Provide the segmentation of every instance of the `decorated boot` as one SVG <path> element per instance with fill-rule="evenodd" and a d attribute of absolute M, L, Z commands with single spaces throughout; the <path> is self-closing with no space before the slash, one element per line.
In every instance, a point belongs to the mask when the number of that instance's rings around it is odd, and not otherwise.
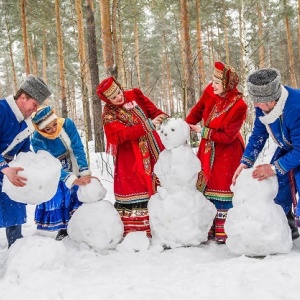
<path fill-rule="evenodd" d="M 215 241 L 220 244 L 224 244 L 226 242 L 227 236 L 224 230 L 224 226 L 227 216 L 227 214 L 228 210 L 226 209 L 218 209 L 217 212 L 214 223 L 215 225 Z"/>

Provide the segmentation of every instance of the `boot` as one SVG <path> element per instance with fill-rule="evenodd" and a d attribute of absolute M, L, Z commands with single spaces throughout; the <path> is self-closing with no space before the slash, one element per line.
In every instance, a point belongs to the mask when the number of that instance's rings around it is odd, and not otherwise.
<path fill-rule="evenodd" d="M 60 241 L 66 237 L 67 235 L 68 237 L 67 229 L 60 229 L 58 232 L 57 236 L 56 236 L 55 240 Z"/>
<path fill-rule="evenodd" d="M 297 226 L 296 228 L 296 223 L 294 223 L 298 221 L 295 221 L 295 217 L 291 209 L 286 216 L 288 220 L 288 224 L 291 230 L 292 240 L 294 240 L 298 238 L 299 238 L 299 232 Z"/>
<path fill-rule="evenodd" d="M 224 230 L 224 226 L 227 216 L 228 209 L 223 209 L 221 210 L 217 210 L 217 215 L 216 215 L 214 223 L 215 223 L 215 241 L 219 244 L 223 244 L 226 242 L 227 236 Z"/>
<path fill-rule="evenodd" d="M 215 240 L 215 223 L 213 220 L 213 223 L 208 233 L 208 240 L 213 240 L 211 241 Z"/>

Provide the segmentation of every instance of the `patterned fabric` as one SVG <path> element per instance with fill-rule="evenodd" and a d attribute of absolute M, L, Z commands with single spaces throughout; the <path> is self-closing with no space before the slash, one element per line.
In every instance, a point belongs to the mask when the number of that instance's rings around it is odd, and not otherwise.
<path fill-rule="evenodd" d="M 78 186 L 72 186 L 73 181 L 79 176 L 91 174 L 86 157 L 84 147 L 74 122 L 69 118 L 64 119 L 63 125 L 59 132 L 59 135 L 54 139 L 47 138 L 37 131 L 33 135 L 31 141 L 34 151 L 45 150 L 52 154 L 55 157 L 60 160 L 62 167 L 60 180 L 57 191 L 53 198 L 48 201 L 37 206 L 35 213 L 35 220 L 38 229 L 51 231 L 55 231 L 61 229 L 66 229 L 70 218 L 72 214 L 81 204 L 78 199 L 77 194 Z"/>
<path fill-rule="evenodd" d="M 127 103 L 135 101 L 137 105 L 131 110 L 109 104 L 106 104 L 103 111 L 103 122 L 105 133 L 107 140 L 107 151 L 113 155 L 115 163 L 114 182 L 114 188 L 115 198 L 117 202 L 135 203 L 148 201 L 151 195 L 155 192 L 157 183 L 156 179 L 153 175 L 153 168 L 158 158 L 159 153 L 164 148 L 156 131 L 150 120 L 163 113 L 138 89 L 124 91 L 125 103 Z"/>
<path fill-rule="evenodd" d="M 246 117 L 247 106 L 243 100 L 241 95 L 236 88 L 226 93 L 227 96 L 221 97 L 214 94 L 212 84 L 210 84 L 204 91 L 200 99 L 187 117 L 186 122 L 190 124 L 197 124 L 202 120 L 204 124 L 202 135 L 197 155 L 201 162 L 202 169 L 198 177 L 197 188 L 210 200 L 231 201 L 233 195 L 230 189 L 233 175 L 240 162 L 241 157 L 244 149 L 244 142 L 240 132 L 241 127 Z"/>
<path fill-rule="evenodd" d="M 215 227 L 215 241 L 218 243 L 225 243 L 227 236 L 224 230 L 224 226 L 227 216 L 227 214 L 228 210 L 217 210 L 217 214 L 214 221 Z"/>
<path fill-rule="evenodd" d="M 139 203 L 135 205 L 125 204 L 121 203 L 116 203 L 115 206 L 117 210 L 124 225 L 124 236 L 125 236 L 130 232 L 141 231 L 145 231 L 148 237 L 151 238 L 151 234 L 149 220 L 149 216 L 147 206 L 147 202 L 143 202 L 145 203 Z"/>

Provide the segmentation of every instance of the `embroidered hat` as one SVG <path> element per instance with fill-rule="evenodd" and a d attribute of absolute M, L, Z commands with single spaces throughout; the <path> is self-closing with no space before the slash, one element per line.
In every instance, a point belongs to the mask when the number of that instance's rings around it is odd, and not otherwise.
<path fill-rule="evenodd" d="M 280 99 L 282 89 L 281 80 L 281 76 L 278 70 L 274 68 L 265 68 L 256 71 L 250 74 L 247 79 L 246 83 L 250 99 L 254 102 L 262 103 Z"/>
<path fill-rule="evenodd" d="M 36 100 L 40 105 L 52 94 L 45 83 L 42 79 L 29 74 L 23 82 L 20 87 L 23 91 L 27 93 L 30 97 Z"/>
<path fill-rule="evenodd" d="M 33 123 L 37 126 L 37 128 L 41 130 L 45 128 L 47 125 L 53 121 L 58 118 L 53 109 L 51 106 L 44 106 L 46 107 L 41 107 L 36 113 L 32 119 Z"/>
<path fill-rule="evenodd" d="M 239 78 L 234 68 L 229 65 L 225 64 L 221 62 L 217 61 L 214 65 L 214 72 L 213 76 L 218 79 L 222 81 L 222 84 L 225 92 L 229 91 L 236 87 L 237 86 L 239 82 Z"/>
<path fill-rule="evenodd" d="M 112 103 L 109 100 L 109 99 L 117 94 L 121 88 L 120 84 L 112 77 L 109 77 L 105 79 L 98 85 L 96 92 L 99 98 L 103 100 L 108 103 Z"/>

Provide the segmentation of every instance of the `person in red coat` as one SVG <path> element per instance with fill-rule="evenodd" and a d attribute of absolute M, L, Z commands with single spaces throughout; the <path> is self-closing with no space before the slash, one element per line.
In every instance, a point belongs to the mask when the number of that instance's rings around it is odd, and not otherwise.
<path fill-rule="evenodd" d="M 119 213 L 124 225 L 124 236 L 130 232 L 135 231 L 146 231 L 148 237 L 151 237 L 147 205 L 150 197 L 156 190 L 156 179 L 153 173 L 153 169 L 160 153 L 164 148 L 159 136 L 156 130 L 156 126 L 160 124 L 167 115 L 155 106 L 140 90 L 136 88 L 124 91 L 121 86 L 112 76 L 103 80 L 97 87 L 97 96 L 106 103 L 104 107 L 102 116 L 104 129 L 107 141 L 107 152 L 113 155 L 115 164 L 114 175 L 114 182 L 115 206 Z"/>
<path fill-rule="evenodd" d="M 214 68 L 213 81 L 205 89 L 200 99 L 192 109 L 186 119 L 186 123 L 190 124 L 191 129 L 201 134 L 201 139 L 197 155 L 200 159 L 202 168 L 198 178 L 197 187 L 217 208 L 217 214 L 215 218 L 214 223 L 209 233 L 209 238 L 214 239 L 219 243 L 224 243 L 227 237 L 224 231 L 224 225 L 226 218 L 228 209 L 232 208 L 232 200 L 233 194 L 230 189 L 233 175 L 240 162 L 245 146 L 240 130 L 246 117 L 247 110 L 247 106 L 243 99 L 243 95 L 238 91 L 237 87 L 239 80 L 238 75 L 232 67 L 221 62 L 215 62 Z M 201 126 L 195 125 L 200 122 Z"/>

